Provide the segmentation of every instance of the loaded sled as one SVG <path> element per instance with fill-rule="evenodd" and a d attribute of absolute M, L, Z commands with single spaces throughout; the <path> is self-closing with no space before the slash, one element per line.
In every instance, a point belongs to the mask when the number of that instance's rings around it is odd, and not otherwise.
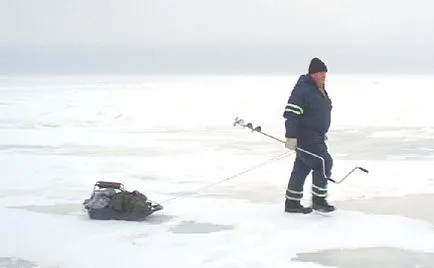
<path fill-rule="evenodd" d="M 136 190 L 131 192 L 125 190 L 123 184 L 118 182 L 102 181 L 97 181 L 94 186 L 93 191 L 89 199 L 85 199 L 83 203 L 84 208 L 86 209 L 90 218 L 98 220 L 115 220 L 138 221 L 144 220 L 148 216 L 155 212 L 163 209 L 163 206 L 150 200 L 142 193 Z"/>

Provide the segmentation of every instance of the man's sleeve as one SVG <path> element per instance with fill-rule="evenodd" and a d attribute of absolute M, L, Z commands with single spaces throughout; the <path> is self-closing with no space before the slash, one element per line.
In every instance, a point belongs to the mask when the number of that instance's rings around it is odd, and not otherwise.
<path fill-rule="evenodd" d="M 303 100 L 303 91 L 299 87 L 295 87 L 290 96 L 284 111 L 283 116 L 286 120 L 285 121 L 285 127 L 286 131 L 285 136 L 287 138 L 297 138 L 297 124 L 300 117 L 303 116 L 304 111 L 303 108 L 304 101 Z"/>

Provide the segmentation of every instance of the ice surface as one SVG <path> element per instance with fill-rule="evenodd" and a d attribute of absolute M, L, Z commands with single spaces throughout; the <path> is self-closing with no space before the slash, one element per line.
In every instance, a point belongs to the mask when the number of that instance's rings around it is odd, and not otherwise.
<path fill-rule="evenodd" d="M 357 259 L 365 247 L 378 255 L 377 262 L 367 263 L 384 267 L 381 261 L 397 254 L 392 249 L 401 249 L 407 261 L 416 258 L 419 264 L 433 263 L 429 254 L 434 252 L 433 216 L 429 209 L 434 189 L 433 163 L 434 159 L 434 108 L 431 104 L 434 77 L 426 76 L 335 76 L 330 74 L 327 88 L 333 101 L 333 116 L 329 139 L 329 147 L 335 159 L 333 176 L 339 179 L 355 166 L 366 167 L 370 173 L 356 172 L 341 185 L 330 185 L 330 199 L 340 209 L 331 215 L 290 215 L 283 213 L 283 199 L 294 156 L 290 156 L 228 180 L 232 176 L 286 152 L 282 144 L 231 124 L 236 116 L 261 127 L 264 132 L 283 139 L 283 123 L 282 112 L 297 76 L 61 77 L 0 77 L 0 158 L 1 162 L 0 197 L 0 264 L 9 267 L 125 267 L 222 267 L 325 267 L 330 264 L 339 267 L 360 267 L 342 262 L 342 258 Z M 121 181 L 129 189 L 138 189 L 158 203 L 180 195 L 186 195 L 167 204 L 164 210 L 155 213 L 144 222 L 90 221 L 81 206 L 97 180 Z M 309 203 L 309 180 L 307 180 L 304 202 Z M 202 189 L 211 183 L 221 182 L 213 187 Z"/>

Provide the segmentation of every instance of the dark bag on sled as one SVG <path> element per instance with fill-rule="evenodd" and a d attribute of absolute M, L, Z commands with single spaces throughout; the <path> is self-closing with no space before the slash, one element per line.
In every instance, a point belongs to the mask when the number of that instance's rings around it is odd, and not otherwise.
<path fill-rule="evenodd" d="M 131 192 L 124 190 L 122 183 L 98 181 L 95 185 L 94 190 L 90 199 L 86 199 L 83 204 L 88 213 L 88 214 L 91 219 L 107 220 L 120 220 L 137 221 L 142 220 L 154 212 L 162 209 L 162 206 L 149 200 L 144 194 L 136 190 Z"/>

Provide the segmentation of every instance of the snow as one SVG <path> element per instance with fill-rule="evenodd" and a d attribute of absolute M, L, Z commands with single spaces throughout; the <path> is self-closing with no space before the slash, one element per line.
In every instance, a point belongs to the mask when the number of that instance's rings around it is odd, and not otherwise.
<path fill-rule="evenodd" d="M 398 213 L 389 215 L 352 208 L 341 209 L 330 215 L 288 215 L 283 212 L 284 193 L 294 158 L 294 154 L 238 176 L 231 177 L 286 152 L 282 144 L 266 137 L 232 125 L 236 116 L 261 127 L 263 131 L 279 138 L 284 136 L 282 112 L 297 76 L 222 76 L 28 77 L 0 77 L 0 171 L 2 175 L 0 181 L 0 260 L 17 258 L 45 267 L 174 267 L 265 267 L 326 267 L 318 263 L 295 262 L 296 253 L 315 252 L 327 249 L 349 249 L 371 247 L 391 247 L 434 253 L 433 222 L 410 217 Z M 430 89 L 434 86 L 434 76 L 364 76 L 334 75 L 329 73 L 328 89 L 333 101 L 333 118 L 329 139 L 330 150 L 335 159 L 333 173 L 334 179 L 340 179 L 356 165 L 370 170 L 368 174 L 356 171 L 340 185 L 330 184 L 330 200 L 338 204 L 357 199 L 374 200 L 379 197 L 431 194 L 434 190 L 434 175 L 430 172 L 434 159 L 434 123 Z M 138 189 L 157 203 L 184 195 L 166 204 L 164 210 L 155 213 L 144 222 L 91 221 L 80 205 L 90 194 L 94 183 L 99 180 L 121 181 L 129 189 Z M 303 202 L 309 203 L 310 177 L 305 186 L 306 194 Z M 217 182 L 213 187 L 203 188 Z"/>

